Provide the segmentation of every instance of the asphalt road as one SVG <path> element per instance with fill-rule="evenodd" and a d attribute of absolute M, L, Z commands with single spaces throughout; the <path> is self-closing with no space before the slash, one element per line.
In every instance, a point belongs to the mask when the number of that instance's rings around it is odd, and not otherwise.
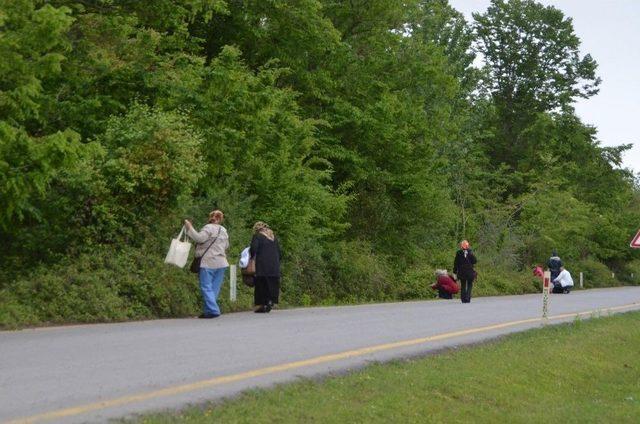
<path fill-rule="evenodd" d="M 270 314 L 234 313 L 212 320 L 183 319 L 46 328 L 0 333 L 0 422 L 97 422 L 141 412 L 179 407 L 191 403 L 231 396 L 248 388 L 263 387 L 305 376 L 313 376 L 342 371 L 365 365 L 370 362 L 423 354 L 443 348 L 475 342 L 541 325 L 542 295 L 533 295 L 475 298 L 470 304 L 446 300 L 335 307 L 277 310 Z M 549 324 L 573 320 L 578 312 L 584 317 L 640 309 L 640 286 L 584 291 L 550 297 Z"/>

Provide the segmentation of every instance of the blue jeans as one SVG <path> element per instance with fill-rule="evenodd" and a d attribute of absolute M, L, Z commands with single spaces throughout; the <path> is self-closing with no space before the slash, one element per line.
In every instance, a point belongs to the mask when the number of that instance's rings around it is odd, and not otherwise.
<path fill-rule="evenodd" d="M 209 268 L 200 268 L 199 277 L 200 287 L 204 302 L 204 313 L 206 314 L 221 315 L 220 309 L 217 303 L 217 299 L 221 288 L 226 267 L 213 269 Z"/>

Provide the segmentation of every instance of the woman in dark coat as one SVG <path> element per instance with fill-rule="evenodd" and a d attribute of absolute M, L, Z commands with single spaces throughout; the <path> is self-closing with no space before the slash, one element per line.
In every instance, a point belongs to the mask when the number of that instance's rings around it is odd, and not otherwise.
<path fill-rule="evenodd" d="M 279 302 L 280 277 L 280 262 L 282 254 L 279 243 L 273 232 L 266 223 L 260 221 L 255 223 L 253 229 L 254 233 L 250 247 L 250 257 L 255 260 L 255 272 L 254 303 L 256 306 L 255 312 L 260 313 L 269 313 L 273 306 Z"/>
<path fill-rule="evenodd" d="M 467 240 L 463 240 L 460 244 L 461 249 L 457 251 L 454 262 L 453 271 L 461 285 L 461 299 L 462 303 L 470 303 L 473 283 L 476 277 L 476 273 L 474 267 L 477 261 L 475 256 L 471 250 L 469 242 Z"/>

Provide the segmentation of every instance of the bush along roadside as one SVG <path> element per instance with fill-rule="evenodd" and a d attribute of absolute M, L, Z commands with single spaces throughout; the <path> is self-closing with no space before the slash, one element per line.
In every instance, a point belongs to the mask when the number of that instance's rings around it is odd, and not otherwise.
<path fill-rule="evenodd" d="M 196 276 L 186 270 L 163 264 L 165 244 L 155 238 L 151 243 L 136 247 L 124 247 L 115 251 L 104 247 L 89 253 L 81 254 L 71 262 L 34 268 L 27 277 L 18 279 L 0 291 L 0 328 L 11 329 L 29 326 L 80 323 L 113 322 L 131 320 L 196 316 L 201 310 L 201 300 Z M 288 255 L 282 281 L 282 302 L 280 307 L 346 304 L 435 298 L 436 293 L 428 287 L 434 281 L 433 270 L 439 265 L 425 265 L 413 268 L 394 269 L 390 263 L 362 250 L 362 246 L 343 245 L 326 258 L 292 254 Z M 519 272 L 478 266 L 479 277 L 474 287 L 474 296 L 512 295 L 540 292 L 541 286 L 539 279 L 532 276 L 528 269 Z M 252 290 L 238 281 L 237 299 L 234 303 L 229 300 L 229 271 L 219 299 L 223 312 L 250 310 L 253 299 Z M 585 288 L 621 285 L 604 265 L 589 261 L 585 267 Z M 229 259 L 232 264 L 236 259 L 232 253 Z M 598 278 L 604 278 L 603 283 L 595 284 Z"/>

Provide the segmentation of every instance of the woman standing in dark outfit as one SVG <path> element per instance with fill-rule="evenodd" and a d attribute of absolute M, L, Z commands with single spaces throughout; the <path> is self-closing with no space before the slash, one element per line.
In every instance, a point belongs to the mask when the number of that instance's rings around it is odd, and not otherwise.
<path fill-rule="evenodd" d="M 253 229 L 254 233 L 250 247 L 250 257 L 255 259 L 255 272 L 254 303 L 257 307 L 255 312 L 260 313 L 269 313 L 273 306 L 279 302 L 281 250 L 278 241 L 273 232 L 266 223 L 260 221 L 255 223 Z"/>
<path fill-rule="evenodd" d="M 470 303 L 471 297 L 471 293 L 474 279 L 476 278 L 476 274 L 474 267 L 477 261 L 475 256 L 471 250 L 468 240 L 463 240 L 460 244 L 461 249 L 457 251 L 454 262 L 453 272 L 457 277 L 461 284 L 461 299 L 462 303 Z"/>

